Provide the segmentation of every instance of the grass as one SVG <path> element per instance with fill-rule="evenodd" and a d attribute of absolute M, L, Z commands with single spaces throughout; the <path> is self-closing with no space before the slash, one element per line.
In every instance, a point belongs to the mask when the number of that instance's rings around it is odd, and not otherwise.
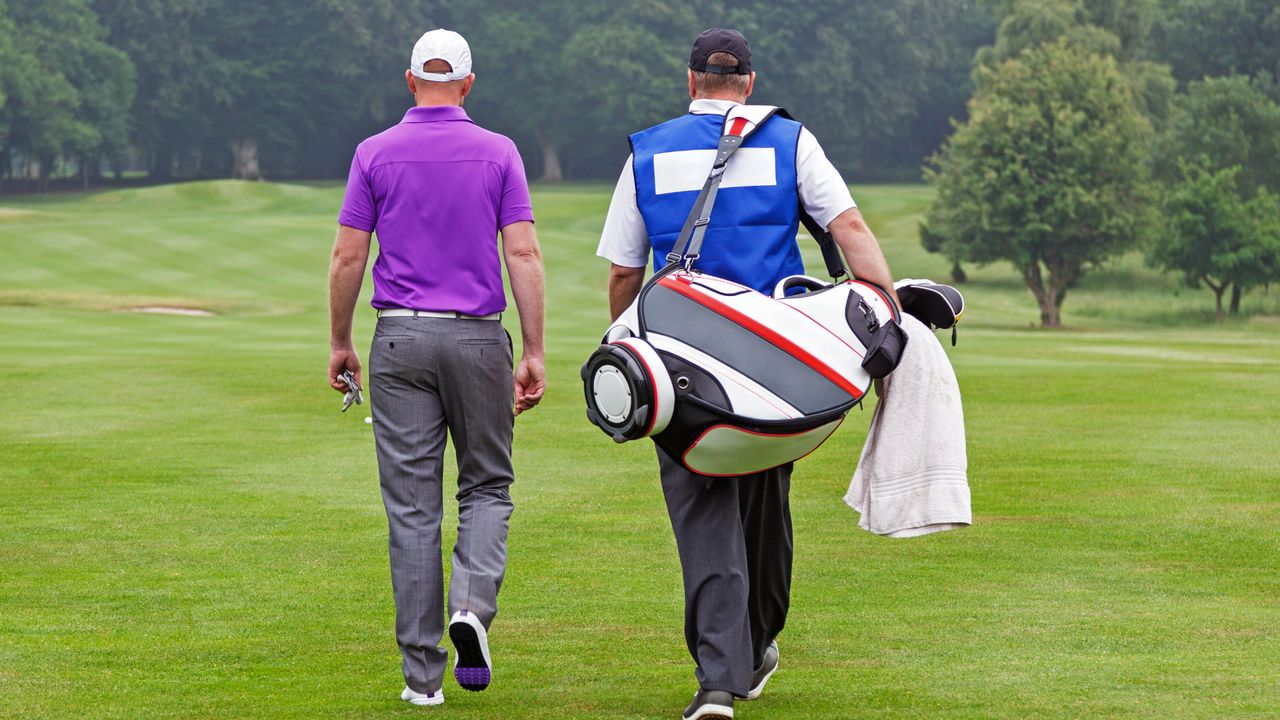
<path fill-rule="evenodd" d="M 0 337 L 6 407 L 0 430 L 0 718 L 385 718 L 440 713 L 401 704 L 383 520 L 369 429 L 323 382 L 327 334 L 324 278 L 340 188 L 216 182 L 10 201 L 0 208 Z M 1007 266 L 972 269 L 959 345 L 950 352 L 964 391 L 975 524 L 966 530 L 903 541 L 870 536 L 840 501 L 870 416 L 855 413 L 833 440 L 799 467 L 791 490 L 797 543 L 792 613 L 781 644 L 783 665 L 761 702 L 739 705 L 741 718 L 1263 718 L 1280 709 L 1280 412 L 1280 303 L 1274 294 L 1247 296 L 1244 319 L 1212 327 L 1210 294 L 1181 290 L 1131 257 L 1093 274 L 1066 299 L 1064 332 L 1037 331 L 1035 304 Z M 675 718 L 695 687 L 682 637 L 679 569 L 649 446 L 616 446 L 583 419 L 577 370 L 605 327 L 603 262 L 593 257 L 608 187 L 536 188 L 535 203 L 549 276 L 549 394 L 541 407 L 517 422 L 515 500 L 508 578 L 493 633 L 498 682 L 485 694 L 464 693 L 448 679 L 446 713 L 471 718 Z M 879 186 L 856 192 L 898 276 L 946 278 L 946 263 L 920 250 L 914 227 L 930 193 L 915 186 Z M 212 309 L 216 318 L 115 313 L 117 307 L 156 304 Z M 361 309 L 357 344 L 366 348 L 373 319 Z"/>

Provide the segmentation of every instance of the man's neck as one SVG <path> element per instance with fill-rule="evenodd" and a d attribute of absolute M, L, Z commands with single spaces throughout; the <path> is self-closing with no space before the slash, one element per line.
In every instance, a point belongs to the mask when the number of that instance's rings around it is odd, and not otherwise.
<path fill-rule="evenodd" d="M 701 95 L 690 98 L 694 100 L 725 101 L 732 102 L 739 104 L 745 104 L 746 98 L 742 96 L 709 96 Z"/>
<path fill-rule="evenodd" d="M 415 103 L 416 107 L 432 107 L 449 106 L 458 107 L 462 106 L 461 100 L 457 98 L 445 98 L 433 97 L 415 96 Z"/>

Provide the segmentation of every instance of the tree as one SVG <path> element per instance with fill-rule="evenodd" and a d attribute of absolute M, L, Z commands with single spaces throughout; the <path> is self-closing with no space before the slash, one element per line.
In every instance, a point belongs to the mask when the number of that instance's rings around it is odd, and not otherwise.
<path fill-rule="evenodd" d="M 697 18 L 688 4 L 651 1 L 619 4 L 617 10 L 596 24 L 580 27 L 566 44 L 562 56 L 567 67 L 591 69 L 575 75 L 577 101 L 580 110 L 578 122 L 588 128 L 607 129 L 593 147 L 585 132 L 580 131 L 582 138 L 575 143 L 575 149 L 618 160 L 627 147 L 624 134 L 661 122 L 686 111 L 688 102 L 686 77 L 688 49 L 693 37 L 685 37 L 689 28 L 698 28 Z M 611 161 L 607 169 L 615 173 L 619 163 Z"/>
<path fill-rule="evenodd" d="M 1176 182 L 1184 176 L 1179 163 L 1185 159 L 1205 159 L 1210 169 L 1240 168 L 1236 182 L 1243 197 L 1252 197 L 1258 188 L 1280 189 L 1280 105 L 1270 99 L 1265 89 L 1265 81 L 1234 76 L 1223 78 L 1210 78 L 1189 83 L 1186 94 L 1177 97 L 1174 116 L 1156 146 L 1156 166 L 1158 174 L 1167 182 Z"/>
<path fill-rule="evenodd" d="M 52 0 L 28 5 L 90 4 L 108 30 L 108 44 L 124 51 L 136 65 L 138 94 L 127 125 L 131 145 L 148 153 L 154 178 L 255 174 L 333 176 L 349 161 L 351 145 L 399 117 L 409 99 L 400 76 L 414 40 L 425 30 L 443 25 L 461 31 L 472 43 L 479 82 L 466 107 L 477 122 L 513 137 L 544 178 L 613 175 L 626 152 L 625 133 L 683 112 L 685 62 L 692 37 L 708 24 L 740 28 L 751 38 L 762 79 L 755 100 L 789 106 L 822 138 L 829 157 L 859 177 L 902 177 L 939 144 L 970 93 L 969 61 L 977 47 L 990 40 L 994 16 L 976 0 L 814 0 L 808 3 L 648 0 L 620 3 L 603 0 L 511 0 L 500 5 L 413 0 L 260 0 Z M 65 109 L 47 113 L 51 133 L 68 113 Z M 57 87 L 50 87 L 41 106 L 56 109 Z M 0 63 L 0 75 L 12 74 L 22 63 Z M 0 107 L 5 126 L 14 113 Z"/>
<path fill-rule="evenodd" d="M 1135 109 L 1130 89 L 1113 58 L 1080 50 L 1065 39 L 1026 50 L 993 68 L 978 68 L 978 89 L 969 106 L 969 120 L 948 140 L 927 177 L 939 192 L 926 218 L 926 232 L 946 239 L 939 245 L 948 256 L 982 264 L 1006 259 L 1018 268 L 1039 306 L 1044 327 L 1059 327 L 1062 299 L 1089 268 L 1136 245 L 1148 223 L 1147 146 L 1151 127 Z"/>
<path fill-rule="evenodd" d="M 463 26 L 476 30 L 464 33 L 477 51 L 474 57 L 477 79 L 474 97 L 467 100 L 477 116 L 496 129 L 512 135 L 532 137 L 539 146 L 543 181 L 558 181 L 565 178 L 561 154 L 563 150 L 600 132 L 580 117 L 578 94 L 586 82 L 600 82 L 614 92 L 626 92 L 623 87 L 629 78 L 612 77 L 597 70 L 593 63 L 584 67 L 571 67 L 565 59 L 565 48 L 580 26 L 598 24 L 612 9 L 604 0 L 590 0 L 581 4 L 520 0 L 506 4 L 500 14 L 481 4 L 465 5 L 456 17 Z"/>
<path fill-rule="evenodd" d="M 131 119 L 132 142 L 151 152 L 153 177 L 166 178 L 174 167 L 188 175 L 228 174 L 246 179 L 264 174 L 339 174 L 349 161 L 351 148 L 358 140 L 400 115 L 409 97 L 401 76 L 414 40 L 426 28 L 434 26 L 429 14 L 438 11 L 437 3 L 403 0 L 314 0 L 304 12 L 293 2 L 270 0 L 248 4 L 226 0 L 94 0 L 112 39 L 136 60 L 141 72 L 140 93 Z"/>
<path fill-rule="evenodd" d="M 1180 272 L 1188 287 L 1208 286 L 1215 294 L 1215 317 L 1220 322 L 1224 318 L 1223 297 L 1228 288 L 1232 289 L 1230 313 L 1238 314 L 1241 295 L 1250 288 L 1280 280 L 1280 198 L 1260 188 L 1250 200 L 1243 199 L 1237 186 L 1240 166 L 1214 170 L 1201 163 L 1181 162 L 1181 179 L 1170 188 L 1163 205 L 1165 227 L 1148 251 L 1148 262 L 1155 267 Z"/>
<path fill-rule="evenodd" d="M 1219 320 L 1222 294 L 1230 286 L 1230 312 L 1237 315 L 1242 294 L 1252 287 L 1276 280 L 1274 256 L 1267 254 L 1268 222 L 1276 213 L 1274 188 L 1280 187 L 1280 106 L 1269 98 L 1270 80 L 1234 76 L 1190 82 L 1184 95 L 1178 96 L 1174 116 L 1156 144 L 1156 169 L 1168 188 L 1168 198 L 1178 198 L 1178 204 L 1171 209 L 1184 213 L 1149 257 L 1156 266 L 1182 271 L 1192 287 L 1202 283 L 1215 291 Z M 1206 213 L 1200 220 L 1184 216 L 1198 207 Z M 1236 194 L 1229 204 L 1220 195 L 1229 191 Z M 1222 207 L 1213 207 L 1210 200 L 1222 200 Z"/>
<path fill-rule="evenodd" d="M 13 37 L 16 33 L 16 28 L 12 20 L 8 15 L 5 0 L 0 0 L 0 191 L 3 187 L 3 182 L 8 172 L 11 161 L 9 154 L 7 141 L 11 119 L 11 114 L 6 107 L 8 97 L 16 83 L 15 70 L 19 64 L 19 55 L 13 41 Z"/>
<path fill-rule="evenodd" d="M 55 162 L 60 158 L 77 158 L 85 171 L 98 152 L 123 147 L 126 141 L 126 120 L 134 90 L 133 66 L 125 54 L 103 42 L 105 33 L 86 0 L 44 0 L 38 3 L 0 4 L 0 18 L 13 29 L 0 50 L 10 55 L 0 76 L 5 98 L 0 125 L 7 127 L 6 155 L 16 151 L 39 162 L 40 186 L 43 190 Z"/>
<path fill-rule="evenodd" d="M 1175 78 L 1184 83 L 1212 76 L 1267 74 L 1272 77 L 1280 76 L 1280 5 L 1273 0 L 1164 0 L 1151 34 L 1151 54 L 1154 59 L 1171 65 Z"/>
<path fill-rule="evenodd" d="M 1136 58 L 1143 46 L 1156 15 L 1155 0 L 985 0 L 1001 20 L 1004 44 L 996 53 L 1007 59 L 1009 50 L 1015 51 L 1054 40 L 1065 35 L 1072 35 L 1077 40 L 1084 40 L 1100 31 L 1107 33 L 1105 52 L 1125 61 Z"/>
<path fill-rule="evenodd" d="M 210 132 L 212 122 L 200 60 L 207 52 L 197 45 L 195 30 L 203 20 L 205 9 L 200 0 L 95 0 L 94 7 L 107 31 L 107 40 L 128 54 L 138 70 L 137 94 L 129 118 L 129 137 L 133 145 L 147 152 L 151 177 L 162 180 L 170 178 L 175 158 L 181 158 L 197 149 Z"/>
<path fill-rule="evenodd" d="M 1080 50 L 1115 57 L 1131 89 L 1136 108 L 1156 127 L 1163 127 L 1170 112 L 1176 85 L 1167 66 L 1141 59 L 1139 55 L 1151 24 L 1153 7 L 1150 0 L 1005 0 L 1003 16 L 994 45 L 980 49 L 975 57 L 975 65 L 991 68 L 1023 51 L 1047 43 L 1061 40 Z"/>
<path fill-rule="evenodd" d="M 761 75 L 754 100 L 787 107 L 817 135 L 829 157 L 851 177 L 882 177 L 890 170 L 914 170 L 921 156 L 937 147 L 949 129 L 948 119 L 961 113 L 971 87 L 965 71 L 975 48 L 988 40 L 994 23 L 989 12 L 975 7 L 975 3 L 952 0 L 902 0 L 890 4 L 876 0 L 815 0 L 796 4 L 764 2 L 736 3 L 699 14 L 704 24 L 724 24 L 739 29 L 752 41 L 753 63 Z M 916 154 L 903 157 L 909 147 L 918 149 Z"/>

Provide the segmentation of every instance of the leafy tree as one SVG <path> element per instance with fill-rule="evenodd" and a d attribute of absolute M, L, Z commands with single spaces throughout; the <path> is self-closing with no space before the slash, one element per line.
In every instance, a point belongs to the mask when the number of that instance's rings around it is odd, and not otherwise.
<path fill-rule="evenodd" d="M 19 64 L 19 55 L 13 41 L 17 29 L 7 12 L 5 0 L 0 0 L 0 184 L 7 172 L 10 162 L 7 150 L 7 140 L 11 113 L 6 110 L 6 101 L 17 81 L 15 70 Z"/>
<path fill-rule="evenodd" d="M 1120 40 L 1115 34 L 1088 22 L 1084 6 L 1077 0 L 1019 0 L 1010 5 L 1000 24 L 994 44 L 979 51 L 975 62 L 982 67 L 992 67 L 1029 49 L 1064 38 L 1077 48 L 1092 52 L 1116 56 L 1121 52 Z"/>
<path fill-rule="evenodd" d="M 1156 144 L 1156 169 L 1168 186 L 1168 198 L 1178 200 L 1167 212 L 1179 212 L 1177 220 L 1171 219 L 1169 232 L 1149 257 L 1156 266 L 1182 271 L 1192 286 L 1202 283 L 1215 291 L 1219 319 L 1222 293 L 1230 286 L 1230 312 L 1237 315 L 1242 294 L 1250 288 L 1277 279 L 1275 255 L 1268 255 L 1269 219 L 1276 216 L 1275 188 L 1280 187 L 1280 105 L 1268 98 L 1269 80 L 1233 76 L 1189 82 L 1186 94 L 1178 96 L 1174 116 Z M 1204 213 L 1200 221 L 1187 215 L 1198 210 Z M 1233 191 L 1230 201 L 1220 196 Z"/>
<path fill-rule="evenodd" d="M 903 179 L 917 180 L 920 161 L 936 152 L 953 129 L 953 122 L 966 119 L 966 104 L 973 91 L 971 67 L 972 59 L 979 48 L 991 41 L 996 29 L 995 16 L 971 2 L 942 3 L 932 43 L 936 50 L 926 71 L 925 89 L 915 100 L 915 117 L 911 124 L 899 126 L 902 132 L 883 142 L 882 147 L 895 149 L 894 153 L 885 158 L 884 163 L 909 171 Z"/>
<path fill-rule="evenodd" d="M 122 148 L 126 141 L 126 120 L 134 89 L 133 67 L 127 56 L 103 42 L 104 31 L 85 0 L 45 0 L 38 3 L 0 4 L 0 18 L 13 29 L 0 50 L 10 55 L 0 78 L 4 87 L 3 126 L 7 127 L 6 152 L 17 151 L 39 162 L 42 189 L 56 160 L 76 157 L 85 172 L 98 152 Z"/>
<path fill-rule="evenodd" d="M 1178 97 L 1174 116 L 1156 146 L 1157 171 L 1168 183 L 1183 179 L 1180 160 L 1205 158 L 1211 169 L 1240 168 L 1236 182 L 1243 196 L 1252 196 L 1260 186 L 1280 190 L 1280 105 L 1269 98 L 1263 81 L 1234 76 L 1225 78 L 1210 78 L 1189 83 L 1186 94 Z"/>
<path fill-rule="evenodd" d="M 682 3 L 626 3 L 599 24 L 584 26 L 566 43 L 563 58 L 568 67 L 587 70 L 579 74 L 578 101 L 586 119 L 593 126 L 602 128 L 633 127 L 637 129 L 665 120 L 683 111 L 687 103 L 686 80 L 688 46 L 694 37 L 686 37 L 689 28 L 697 28 L 697 20 L 690 8 Z"/>
<path fill-rule="evenodd" d="M 1137 56 L 1144 44 L 1156 14 L 1155 0 L 987 0 L 986 4 L 992 7 L 1001 21 L 1005 43 L 998 53 L 1000 58 L 1006 59 L 1020 50 L 1068 35 L 1079 41 L 1089 42 L 1088 38 L 1099 30 L 1111 37 L 1101 40 L 1108 46 L 1093 48 L 1114 55 L 1125 61 Z"/>
<path fill-rule="evenodd" d="M 166 178 L 175 162 L 192 174 L 227 173 L 237 177 L 304 172 L 337 175 L 348 161 L 353 143 L 400 115 L 408 97 L 401 75 L 414 39 L 428 26 L 436 4 L 402 0 L 313 0 L 308 11 L 299 11 L 297 3 L 272 0 L 249 4 L 225 0 L 95 0 L 95 6 L 110 30 L 110 39 L 137 60 L 141 73 L 140 92 L 132 118 L 132 141 L 152 154 L 154 176 Z"/>
<path fill-rule="evenodd" d="M 1148 225 L 1146 167 L 1150 126 L 1134 108 L 1131 92 L 1113 57 L 1084 52 L 1065 39 L 1026 50 L 993 68 L 978 68 L 979 88 L 969 107 L 969 121 L 952 136 L 938 158 L 938 170 L 926 173 L 939 192 L 925 223 L 926 232 L 946 239 L 939 244 L 948 257 L 983 264 L 1005 259 L 1018 268 L 1039 306 L 1044 327 L 1060 326 L 1060 308 L 1065 296 L 1089 268 L 1134 246 Z"/>
<path fill-rule="evenodd" d="M 727 24 L 742 30 L 753 43 L 753 63 L 761 75 L 756 101 L 789 107 L 819 137 L 828 155 L 854 177 L 881 176 L 905 145 L 932 151 L 945 135 L 951 113 L 961 113 L 971 85 L 963 72 L 971 53 L 989 37 L 993 22 L 988 11 L 975 9 L 974 3 L 951 0 L 902 0 L 890 4 L 876 0 L 817 0 L 796 4 L 760 2 L 737 4 L 720 12 L 701 13 L 703 24 Z M 929 110 L 937 100 L 946 104 L 943 116 Z M 915 168 L 920 154 L 905 161 L 906 167 Z M 915 128 L 915 121 L 929 115 L 932 121 Z M 916 128 L 927 134 L 922 139 L 911 136 Z"/>
<path fill-rule="evenodd" d="M 1164 0 L 1151 34 L 1152 57 L 1172 66 L 1174 76 L 1183 83 L 1212 76 L 1268 74 L 1272 77 L 1280 76 L 1280 5 L 1273 0 Z"/>
<path fill-rule="evenodd" d="M 1241 295 L 1250 288 L 1280 280 L 1280 198 L 1260 188 L 1251 199 L 1245 200 L 1237 187 L 1240 165 L 1216 170 L 1183 161 L 1180 165 L 1181 178 L 1170 190 L 1163 204 L 1165 228 L 1148 251 L 1148 262 L 1156 267 L 1181 273 L 1188 287 L 1204 286 L 1214 291 L 1216 319 L 1220 322 L 1224 318 L 1223 297 L 1228 288 L 1232 289 L 1230 313 L 1238 314 Z"/>
<path fill-rule="evenodd" d="M 1081 50 L 1115 57 L 1120 63 L 1122 74 L 1130 85 L 1136 108 L 1157 127 L 1162 127 L 1170 111 L 1176 85 L 1167 67 L 1138 57 L 1151 23 L 1153 7 L 1150 0 L 1012 0 L 1004 5 L 1004 13 L 994 45 L 979 50 L 974 60 L 977 65 L 989 68 L 1016 56 L 1023 51 L 1046 43 L 1062 40 Z"/>
<path fill-rule="evenodd" d="M 808 3 L 648 0 L 618 4 L 604 0 L 511 0 L 498 9 L 482 4 L 400 0 L 261 0 L 45 0 L 23 4 L 22 14 L 50 19 L 60 33 L 70 26 L 54 17 L 69 14 L 92 24 L 94 11 L 107 31 L 106 40 L 134 60 L 137 96 L 123 128 L 112 108 L 130 106 L 126 74 L 113 75 L 112 91 L 90 100 L 70 73 L 60 77 L 22 70 L 43 67 L 20 31 L 0 31 L 0 70 L 0 132 L 8 132 L 6 148 L 28 158 L 36 145 L 55 148 L 53 156 L 118 152 L 123 138 L 149 155 L 153 176 L 339 174 L 355 142 L 395 121 L 409 100 L 400 78 L 411 44 L 423 30 L 443 25 L 463 32 L 472 42 L 480 82 L 467 107 L 477 121 L 513 136 L 547 178 L 613 174 L 625 152 L 624 133 L 683 111 L 685 57 L 694 34 L 707 25 L 737 27 L 751 37 L 763 79 L 756 99 L 790 106 L 821 136 L 830 157 L 863 177 L 901 173 L 938 145 L 969 94 L 968 60 L 994 29 L 992 15 L 969 0 L 814 0 Z M 91 121 L 84 141 L 74 141 L 76 113 Z M 100 29 L 75 37 L 103 38 Z M 48 120 L 37 128 L 31 118 Z"/>
<path fill-rule="evenodd" d="M 543 181 L 557 181 L 564 178 L 561 151 L 601 131 L 580 118 L 580 91 L 586 83 L 601 82 L 610 92 L 627 93 L 629 77 L 614 77 L 597 69 L 596 60 L 583 67 L 569 66 L 564 50 L 579 27 L 600 23 L 611 11 L 611 5 L 601 0 L 591 0 L 578 4 L 532 0 L 519 0 L 506 4 L 501 14 L 479 4 L 463 7 L 455 17 L 472 46 L 478 86 L 467 104 L 475 109 L 475 116 L 483 123 L 514 136 L 532 137 L 540 151 Z"/>
<path fill-rule="evenodd" d="M 198 45 L 200 41 L 195 29 L 203 22 L 207 8 L 198 0 L 95 0 L 94 8 L 108 32 L 107 40 L 130 56 L 138 71 L 137 95 L 129 118 L 129 133 L 132 144 L 148 153 L 152 178 L 169 179 L 175 157 L 195 152 L 210 132 L 212 119 L 207 101 L 207 88 L 201 60 L 207 58 L 208 50 Z"/>

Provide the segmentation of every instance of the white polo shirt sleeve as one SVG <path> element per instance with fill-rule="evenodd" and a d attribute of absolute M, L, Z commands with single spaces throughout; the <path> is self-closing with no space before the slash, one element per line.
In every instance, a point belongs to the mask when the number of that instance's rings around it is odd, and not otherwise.
<path fill-rule="evenodd" d="M 642 267 L 647 265 L 651 250 L 646 229 L 637 204 L 633 165 L 633 159 L 630 155 L 624 165 L 612 198 L 596 254 L 609 260 L 614 264 L 626 267 Z"/>
<path fill-rule="evenodd" d="M 825 230 L 833 220 L 848 209 L 857 207 L 846 184 L 838 171 L 827 157 L 813 134 L 802 126 L 797 144 L 797 180 L 799 196 L 806 211 Z"/>

